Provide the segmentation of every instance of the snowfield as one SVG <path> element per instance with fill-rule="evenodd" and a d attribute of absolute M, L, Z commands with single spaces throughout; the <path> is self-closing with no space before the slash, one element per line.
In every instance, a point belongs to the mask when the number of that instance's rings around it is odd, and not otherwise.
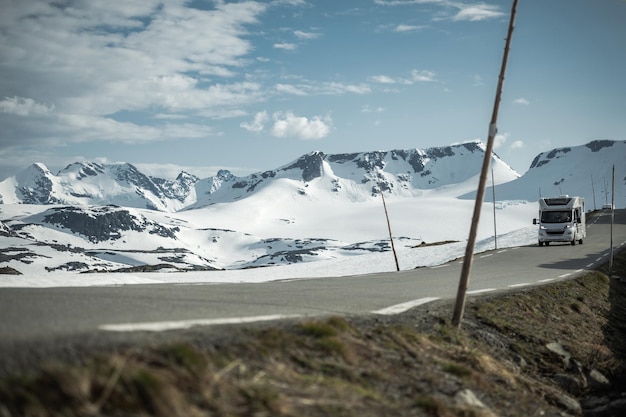
<path fill-rule="evenodd" d="M 381 191 L 386 204 L 389 223 L 401 271 L 436 266 L 464 256 L 485 145 L 476 141 L 439 148 L 385 151 L 329 155 L 315 151 L 274 170 L 238 177 L 225 170 L 203 180 L 182 172 L 174 181 L 149 177 L 130 164 L 107 165 L 78 162 L 53 175 L 41 162 L 33 165 L 0 183 L 0 267 L 5 272 L 17 271 L 23 275 L 0 275 L 0 287 L 31 287 L 184 283 L 212 284 L 329 277 L 396 271 Z M 626 206 L 626 165 L 626 141 L 596 140 L 582 146 L 557 149 L 539 154 L 522 177 L 493 153 L 491 162 L 495 193 L 489 180 L 479 224 L 475 254 L 495 248 L 494 235 L 499 248 L 536 244 L 537 231 L 531 220 L 538 214 L 537 198 L 564 194 L 584 196 L 587 212 L 599 208 L 614 199 L 615 207 Z M 614 197 L 608 191 L 613 168 L 617 182 Z"/>
<path fill-rule="evenodd" d="M 259 283 L 276 280 L 300 279 L 367 274 L 381 272 L 394 272 L 396 268 L 392 250 L 355 255 L 348 251 L 339 252 L 321 259 L 313 259 L 299 263 L 244 269 L 179 272 L 165 269 L 159 272 L 82 274 L 64 271 L 46 272 L 43 268 L 47 263 L 46 258 L 21 269 L 24 275 L 1 275 L 0 287 L 40 287 L 95 286 L 175 283 L 182 284 Z M 394 233 L 394 244 L 401 270 L 435 266 L 462 257 L 465 253 L 469 222 L 473 208 L 473 202 L 449 199 L 427 199 L 417 206 L 403 200 L 387 202 L 392 230 L 396 227 L 401 234 Z M 283 222 L 262 226 L 253 221 L 251 227 L 259 234 L 269 235 L 291 232 L 295 235 L 306 235 L 314 230 L 322 235 L 325 230 L 331 230 L 335 237 L 342 236 L 347 242 L 367 237 L 364 230 L 360 230 L 354 225 L 369 224 L 369 230 L 379 236 L 381 241 L 388 240 L 383 207 L 379 204 L 350 217 L 350 222 L 343 222 L 335 210 L 335 218 L 325 219 L 336 226 L 315 230 L 314 224 L 296 232 L 295 223 Z M 531 224 L 533 216 L 536 212 L 536 203 L 520 202 L 499 202 L 496 206 L 497 229 L 498 233 L 497 244 L 499 249 L 527 245 L 536 243 L 536 227 Z M 493 204 L 484 203 L 479 236 L 475 249 L 476 253 L 494 249 Z M 222 259 L 234 260 L 243 254 L 241 249 L 247 245 L 238 233 L 231 232 L 220 238 L 221 244 L 216 246 L 221 253 L 212 253 Z M 109 261 L 137 265 L 150 260 L 147 254 L 145 259 L 134 253 L 130 259 L 122 253 L 109 252 Z M 196 246 L 206 245 L 206 235 L 191 227 L 186 233 L 187 243 L 195 241 Z M 187 221 L 201 222 L 203 215 L 194 211 L 186 214 Z M 45 256 L 50 256 L 50 265 L 54 264 L 55 253 L 51 250 L 40 252 Z M 436 243 L 452 240 L 456 242 L 443 244 Z M 281 230 L 273 230 L 276 225 L 283 226 Z M 250 235 L 245 235 L 252 241 L 256 240 Z M 401 237 L 411 233 L 414 237 Z M 224 242 L 230 236 L 232 242 Z"/>
<path fill-rule="evenodd" d="M 357 275 L 395 271 L 395 263 L 392 252 L 385 252 L 304 263 L 251 269 L 192 272 L 174 272 L 165 270 L 160 272 L 130 273 L 79 274 L 67 272 L 28 274 L 21 276 L 3 275 L 0 281 L 0 287 L 28 287 L 32 288 L 102 286 L 148 284 L 190 284 L 259 283 L 280 280 L 318 278 Z M 396 247 L 401 270 L 440 265 L 463 256 L 465 252 L 466 242 L 457 242 L 448 244 L 418 248 Z M 537 238 L 536 227 L 529 226 L 524 228 L 498 237 L 498 249 L 534 244 Z M 475 253 L 494 249 L 493 237 L 477 242 Z"/>

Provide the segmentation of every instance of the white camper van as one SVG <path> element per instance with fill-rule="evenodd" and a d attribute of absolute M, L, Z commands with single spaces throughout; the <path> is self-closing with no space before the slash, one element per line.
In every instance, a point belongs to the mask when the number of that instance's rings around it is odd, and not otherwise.
<path fill-rule="evenodd" d="M 581 245 L 586 237 L 586 226 L 585 217 L 584 198 L 576 196 L 572 197 L 564 195 L 559 197 L 545 198 L 539 198 L 539 219 L 534 219 L 533 224 L 539 224 L 538 235 L 538 240 L 539 246 L 548 245 L 552 242 L 569 242 L 574 246 L 577 240 Z"/>

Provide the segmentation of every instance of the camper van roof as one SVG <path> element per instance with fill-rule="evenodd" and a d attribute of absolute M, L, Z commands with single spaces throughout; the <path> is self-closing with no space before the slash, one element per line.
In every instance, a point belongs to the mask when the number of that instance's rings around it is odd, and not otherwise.
<path fill-rule="evenodd" d="M 560 197 L 552 198 L 545 198 L 544 200 L 547 205 L 567 205 L 572 199 L 572 198 L 564 196 Z"/>

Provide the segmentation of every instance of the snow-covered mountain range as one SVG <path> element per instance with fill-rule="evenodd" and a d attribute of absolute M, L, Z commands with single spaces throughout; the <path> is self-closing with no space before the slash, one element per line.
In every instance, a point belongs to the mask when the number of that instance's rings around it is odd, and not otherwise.
<path fill-rule="evenodd" d="M 307 187 L 312 184 L 349 199 L 360 199 L 362 193 L 376 195 L 379 189 L 399 195 L 412 196 L 420 190 L 437 188 L 463 182 L 474 177 L 483 159 L 484 147 L 479 141 L 441 148 L 384 151 L 361 153 L 327 155 L 321 152 L 313 152 L 277 169 L 238 178 L 227 170 L 220 170 L 216 176 L 202 179 L 182 171 L 174 181 L 145 175 L 131 164 L 73 163 L 54 175 L 43 163 L 36 163 L 0 183 L 0 204 L 12 204 L 115 205 L 171 212 L 243 199 L 266 187 L 281 181 L 291 181 L 299 194 L 305 195 Z M 499 182 L 507 182 L 520 176 L 494 154 L 493 163 L 497 170 Z"/>
<path fill-rule="evenodd" d="M 463 241 L 469 229 L 475 191 L 485 148 L 479 141 L 439 148 L 384 151 L 335 155 L 313 152 L 279 168 L 240 178 L 224 170 L 213 177 L 202 179 L 183 172 L 174 181 L 148 176 L 129 164 L 74 163 L 54 175 L 44 164 L 36 163 L 0 183 L 0 271 L 38 274 L 56 271 L 204 270 L 249 268 L 337 258 L 390 250 L 389 236 L 380 197 L 381 189 L 384 194 L 396 245 L 409 250 L 442 240 Z M 595 141 L 583 146 L 558 149 L 538 155 L 522 178 L 494 153 L 491 158 L 497 203 L 484 206 L 482 217 L 490 216 L 494 206 L 498 212 L 498 234 L 511 232 L 528 226 L 536 212 L 536 200 L 539 195 L 573 194 L 585 196 L 589 211 L 609 198 L 612 165 L 616 168 L 615 204 L 619 207 L 626 205 L 626 167 L 626 141 Z M 491 222 L 482 221 L 478 238 L 485 239 L 493 234 Z M 491 201 L 492 191 L 488 189 L 485 201 Z"/>

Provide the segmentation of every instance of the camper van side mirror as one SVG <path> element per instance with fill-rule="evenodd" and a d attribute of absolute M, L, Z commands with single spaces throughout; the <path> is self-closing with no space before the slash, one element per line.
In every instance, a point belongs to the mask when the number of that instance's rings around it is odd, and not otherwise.
<path fill-rule="evenodd" d="M 536 225 L 537 224 L 537 220 L 535 217 L 533 220 L 533 225 Z"/>

